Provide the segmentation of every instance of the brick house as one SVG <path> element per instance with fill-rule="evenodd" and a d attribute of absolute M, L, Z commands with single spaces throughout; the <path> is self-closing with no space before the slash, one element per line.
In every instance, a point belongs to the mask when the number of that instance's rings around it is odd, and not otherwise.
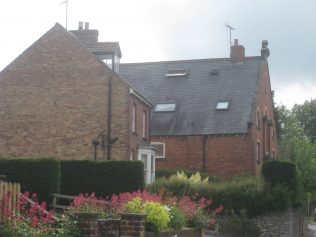
<path fill-rule="evenodd" d="M 253 57 L 245 57 L 245 49 L 236 39 L 231 49 L 231 54 L 230 58 L 138 63 L 120 64 L 120 75 L 125 79 L 154 104 L 151 117 L 151 143 L 156 145 L 159 151 L 156 155 L 156 169 L 163 168 L 200 170 L 222 177 L 244 174 L 258 174 L 263 160 L 276 158 L 278 150 L 275 129 L 272 95 L 271 91 L 268 64 L 269 49 L 267 47 L 267 41 L 262 42 L 261 56 Z"/>
<path fill-rule="evenodd" d="M 57 24 L 20 55 L 0 73 L 0 157 L 55 157 L 59 159 L 123 160 L 148 159 L 149 170 L 154 156 L 154 151 L 150 145 L 149 132 L 150 111 L 152 104 L 128 83 L 117 74 L 118 68 L 117 60 L 121 57 L 118 43 L 103 43 L 94 38 L 95 44 L 90 44 L 95 50 L 94 52 L 82 44 L 74 34 L 66 30 L 61 25 Z M 145 175 L 151 178 L 153 171 Z M 100 59 L 106 59 L 107 65 Z M 112 67 L 112 71 L 108 66 Z"/>

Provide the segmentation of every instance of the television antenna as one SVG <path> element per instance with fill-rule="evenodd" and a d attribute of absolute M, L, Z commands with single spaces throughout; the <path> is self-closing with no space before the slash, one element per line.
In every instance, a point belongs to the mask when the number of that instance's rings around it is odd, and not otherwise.
<path fill-rule="evenodd" d="M 66 10 L 66 20 L 65 18 L 66 24 L 66 30 L 68 27 L 68 0 L 66 0 L 62 2 L 59 4 L 59 6 L 65 4 Z"/>
<path fill-rule="evenodd" d="M 231 35 L 231 31 L 236 29 L 233 28 L 233 27 L 226 23 L 225 25 L 228 29 L 229 31 L 229 35 L 230 39 L 229 37 L 229 43 L 231 47 L 232 44 Z"/>

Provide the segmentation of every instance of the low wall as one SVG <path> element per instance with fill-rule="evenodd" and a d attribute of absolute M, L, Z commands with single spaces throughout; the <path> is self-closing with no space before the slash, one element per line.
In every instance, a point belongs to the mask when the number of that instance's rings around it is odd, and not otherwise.
<path fill-rule="evenodd" d="M 265 237 L 267 236 L 272 237 L 297 237 L 302 236 L 303 226 L 303 221 L 301 216 L 298 210 L 292 209 L 288 209 L 288 210 L 277 212 L 270 213 L 254 218 L 254 222 L 259 228 L 261 233 L 259 237 Z"/>

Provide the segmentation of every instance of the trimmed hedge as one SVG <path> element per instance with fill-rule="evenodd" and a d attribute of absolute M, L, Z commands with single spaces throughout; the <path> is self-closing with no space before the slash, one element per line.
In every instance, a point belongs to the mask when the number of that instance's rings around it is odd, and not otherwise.
<path fill-rule="evenodd" d="M 37 194 L 40 201 L 45 201 L 50 202 L 52 199 L 51 193 L 59 193 L 60 169 L 60 162 L 52 158 L 35 158 L 31 159 L 5 158 L 0 158 L 0 175 L 6 175 L 8 182 L 19 182 L 21 185 L 22 192 L 28 191 L 28 192 Z"/>
<path fill-rule="evenodd" d="M 303 186 L 301 177 L 299 172 L 296 166 L 293 162 L 288 161 L 276 160 L 270 160 L 263 163 L 261 172 L 263 177 L 265 181 L 273 187 L 277 185 L 282 185 L 287 188 L 290 193 L 291 197 L 292 205 L 295 206 L 300 205 L 302 202 L 303 190 Z"/>
<path fill-rule="evenodd" d="M 112 194 L 118 194 L 122 192 L 128 192 L 140 190 L 144 189 L 144 169 L 143 162 L 139 161 L 92 161 L 84 160 L 80 161 L 74 160 L 69 160 L 65 161 L 61 161 L 61 180 L 60 193 L 68 195 L 77 195 L 80 193 L 90 193 L 95 192 L 97 196 L 109 196 Z"/>

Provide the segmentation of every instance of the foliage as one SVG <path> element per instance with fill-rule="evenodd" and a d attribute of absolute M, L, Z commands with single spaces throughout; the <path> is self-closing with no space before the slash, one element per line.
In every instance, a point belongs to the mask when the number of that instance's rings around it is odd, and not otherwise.
<path fill-rule="evenodd" d="M 45 201 L 40 204 L 37 202 L 35 193 L 32 195 L 33 203 L 29 203 L 27 200 L 30 194 L 26 193 L 21 196 L 17 208 L 12 211 L 8 209 L 9 203 L 9 194 L 5 195 L 2 201 L 2 206 L 0 215 L 1 219 L 0 230 L 0 236 L 13 237 L 80 237 L 81 234 L 76 226 L 76 222 L 69 217 L 63 216 L 63 219 L 58 219 L 54 217 L 52 212 L 48 212 L 46 209 L 46 205 Z"/>
<path fill-rule="evenodd" d="M 316 99 L 311 99 L 310 101 L 306 101 L 301 105 L 295 104 L 292 110 L 292 112 L 296 118 L 300 126 L 304 131 L 304 132 L 312 141 L 316 141 Z"/>
<path fill-rule="evenodd" d="M 52 193 L 59 193 L 60 167 L 60 162 L 52 158 L 36 158 L 30 159 L 8 158 L 0 158 L 0 174 L 5 175 L 10 182 L 18 182 L 21 184 L 22 192 L 28 191 L 32 193 L 38 193 L 38 200 L 45 200 L 49 202 L 52 200 Z"/>
<path fill-rule="evenodd" d="M 280 156 L 282 159 L 291 161 L 295 163 L 302 176 L 302 180 L 305 191 L 310 192 L 316 192 L 316 176 L 314 175 L 316 172 L 316 142 L 311 142 L 309 133 L 302 126 L 302 122 L 298 118 L 303 118 L 300 113 L 299 105 L 295 105 L 293 111 L 286 109 L 285 106 L 280 105 L 275 107 L 276 123 L 277 130 L 278 132 Z M 311 116 L 309 115 L 309 121 Z"/>
<path fill-rule="evenodd" d="M 299 205 L 302 200 L 302 185 L 301 178 L 296 166 L 293 162 L 276 160 L 270 160 L 264 162 L 262 166 L 262 175 L 266 182 L 273 187 L 278 184 L 280 184 L 287 188 L 293 205 Z"/>
<path fill-rule="evenodd" d="M 186 223 L 186 218 L 184 214 L 179 208 L 174 206 L 175 207 L 171 207 L 169 213 L 170 218 L 170 222 L 169 225 L 171 229 L 180 229 L 184 227 L 185 227 Z"/>
<path fill-rule="evenodd" d="M 145 227 L 147 231 L 159 232 L 168 229 L 168 225 L 170 221 L 170 220 L 167 209 L 160 203 L 154 202 L 145 202 L 144 207 L 146 216 L 146 220 Z"/>
<path fill-rule="evenodd" d="M 80 193 L 91 193 L 95 192 L 97 196 L 109 196 L 113 194 L 118 194 L 124 192 L 130 192 L 144 189 L 144 181 L 143 162 L 139 161 L 91 161 L 85 160 L 79 161 L 77 160 L 73 161 L 67 160 L 69 161 L 61 161 L 61 193 L 69 195 L 77 195 Z"/>
<path fill-rule="evenodd" d="M 222 231 L 230 237 L 250 237 L 259 236 L 260 233 L 259 228 L 252 220 L 244 216 L 237 216 L 233 215 L 233 216 L 228 217 L 226 221 L 224 223 L 222 229 Z"/>
<path fill-rule="evenodd" d="M 216 177 L 211 175 L 207 173 L 194 171 L 195 170 L 177 169 L 157 169 L 155 173 L 156 178 L 158 179 L 163 177 L 168 178 L 173 175 L 177 174 L 179 172 L 183 172 L 186 176 L 191 177 L 191 176 L 197 174 L 198 172 L 203 180 L 207 178 L 211 181 L 215 181 L 216 179 Z"/>

